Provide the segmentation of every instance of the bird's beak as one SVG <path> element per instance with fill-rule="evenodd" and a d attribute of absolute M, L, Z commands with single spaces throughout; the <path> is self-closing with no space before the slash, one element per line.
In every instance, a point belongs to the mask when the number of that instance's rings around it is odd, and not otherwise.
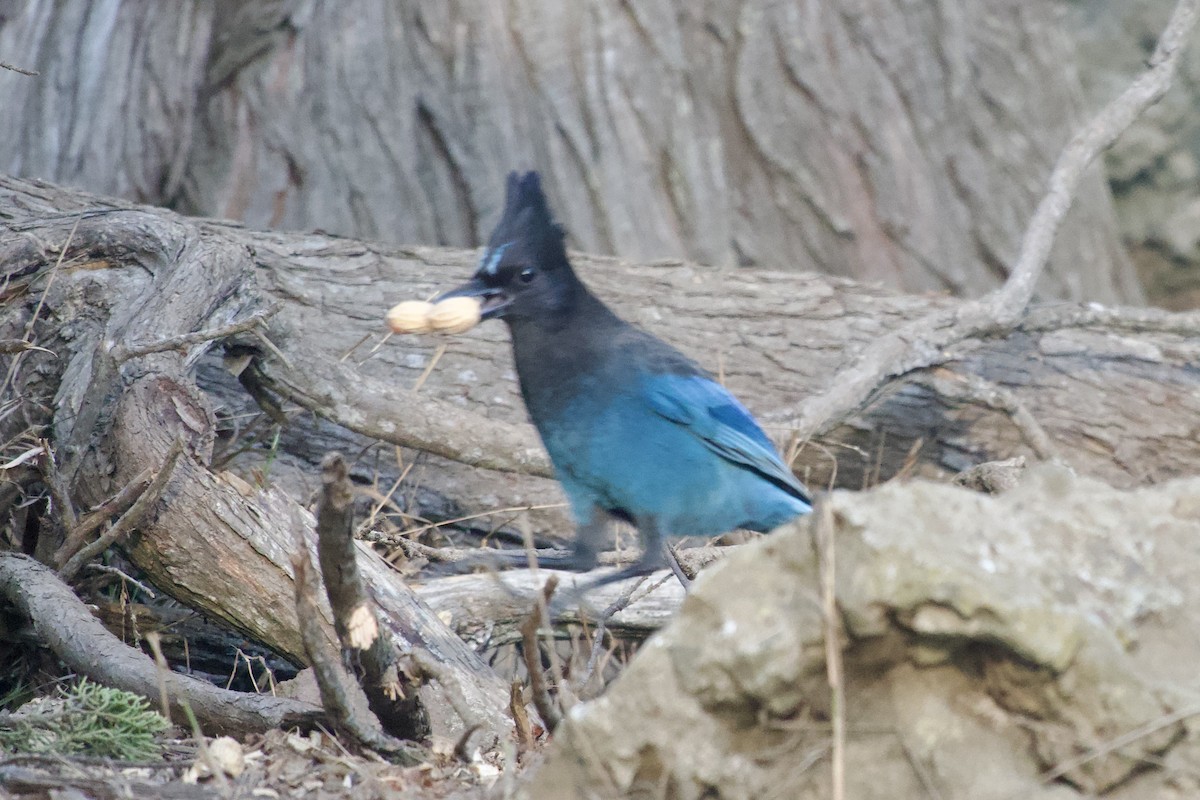
<path fill-rule="evenodd" d="M 505 310 L 512 299 L 501 289 L 488 286 L 478 277 L 473 279 L 459 287 L 443 294 L 432 302 L 436 303 L 446 299 L 457 297 L 470 297 L 479 299 L 481 303 L 481 320 L 503 317 Z"/>

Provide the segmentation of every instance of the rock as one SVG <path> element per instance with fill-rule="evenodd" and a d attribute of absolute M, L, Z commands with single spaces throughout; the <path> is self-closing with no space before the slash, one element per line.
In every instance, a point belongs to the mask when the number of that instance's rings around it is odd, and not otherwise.
<path fill-rule="evenodd" d="M 831 496 L 836 552 L 835 595 L 845 633 L 847 795 L 858 798 L 945 797 L 1049 799 L 1118 790 L 1127 798 L 1158 796 L 1169 774 L 1145 769 L 1159 757 L 1186 763 L 1200 750 L 1170 713 L 1200 689 L 1200 645 L 1193 620 L 1200 618 L 1200 582 L 1193 580 L 1200 547 L 1200 477 L 1124 492 L 1055 466 L 1038 465 L 1011 491 L 992 496 L 934 483 L 888 484 L 866 493 L 836 492 Z M 574 707 L 557 732 L 546 762 L 521 795 L 528 798 L 625 797 L 641 788 L 680 798 L 828 797 L 829 701 L 818 576 L 809 519 L 747 547 L 701 575 L 673 623 L 650 640 L 603 698 Z M 1119 749 L 1101 745 L 1146 726 Z M 1047 782 L 1041 776 L 1058 765 L 1062 774 Z"/>

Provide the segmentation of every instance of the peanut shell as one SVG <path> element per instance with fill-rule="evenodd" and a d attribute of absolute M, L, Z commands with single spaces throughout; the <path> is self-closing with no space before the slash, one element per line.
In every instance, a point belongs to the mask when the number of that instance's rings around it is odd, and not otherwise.
<path fill-rule="evenodd" d="M 481 303 L 477 298 L 469 297 L 452 297 L 435 304 L 429 313 L 427 319 L 428 323 L 433 330 L 442 333 L 455 334 L 467 331 L 479 322 L 481 318 Z"/>
<path fill-rule="evenodd" d="M 389 310 L 386 317 L 387 322 L 392 331 L 396 333 L 429 333 L 432 329 L 429 322 L 430 314 L 434 308 L 433 304 L 423 301 L 405 301 L 396 305 Z"/>

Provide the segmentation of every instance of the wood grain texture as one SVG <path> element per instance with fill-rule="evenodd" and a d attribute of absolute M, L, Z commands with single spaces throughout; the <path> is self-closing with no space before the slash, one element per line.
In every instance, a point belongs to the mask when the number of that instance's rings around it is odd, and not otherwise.
<path fill-rule="evenodd" d="M 49 243 L 64 241 L 80 209 L 94 232 L 78 244 L 108 257 L 64 270 L 48 301 L 56 324 L 39 329 L 54 340 L 70 333 L 77 349 L 103 335 L 142 338 L 127 302 L 110 298 L 139 272 L 120 260 L 182 238 L 198 247 L 195 276 L 173 302 L 184 314 L 171 323 L 171 333 L 227 323 L 256 305 L 283 304 L 270 324 L 270 336 L 288 358 L 288 366 L 264 352 L 257 363 L 266 379 L 319 412 L 297 416 L 281 437 L 279 458 L 301 471 L 313 467 L 330 448 L 357 454 L 360 480 L 378 471 L 384 485 L 399 473 L 389 451 L 370 447 L 374 437 L 424 451 L 400 492 L 418 516 L 441 517 L 555 503 L 562 496 L 547 472 L 545 456 L 520 402 L 504 327 L 490 322 L 456 338 L 385 337 L 383 314 L 397 300 L 430 295 L 470 274 L 474 254 L 433 248 L 399 248 L 314 235 L 262 233 L 181 218 L 17 180 L 0 181 L 0 200 L 17 235 L 6 240 L 5 264 L 44 271 Z M 952 299 L 906 295 L 812 274 L 710 269 L 676 262 L 642 265 L 575 254 L 578 271 L 621 314 L 674 343 L 724 380 L 760 417 L 775 440 L 786 445 L 788 412 L 797 399 L 828 381 L 868 341 Z M 1101 324 L 1089 328 L 1019 331 L 1012 336 L 968 343 L 937 376 L 952 381 L 957 374 L 981 376 L 1011 391 L 1042 425 L 1073 467 L 1119 485 L 1134 485 L 1198 471 L 1197 340 L 1180 333 L 1129 332 Z M 911 459 L 919 474 L 946 475 L 982 462 L 1031 453 L 1006 415 L 943 398 L 917 380 L 891 388 L 828 437 L 800 449 L 796 467 L 812 486 L 826 485 L 836 459 L 838 485 L 854 487 L 889 478 Z M 185 357 L 209 403 L 224 419 L 254 408 L 245 391 L 197 346 Z M 80 407 L 84 366 L 68 363 L 27 374 L 31 396 L 50 391 L 46 406 Z M 223 289 L 211 279 L 214 266 L 234 258 L 254 265 Z M 559 508 L 530 513 L 536 531 L 561 533 L 570 528 Z M 82 301 L 88 294 L 124 310 L 102 326 L 96 310 Z M 418 392 L 410 392 L 442 344 L 446 350 Z M 10 324 L 22 325 L 32 305 L 9 309 Z M 515 516 L 505 512 L 478 522 L 482 529 Z"/>
<path fill-rule="evenodd" d="M 113 0 L 59 15 L 52 0 L 24 0 L 0 25 L 0 48 L 11 61 L 42 69 L 51 81 L 0 73 L 0 97 L 14 112 L 0 123 L 0 168 L 262 227 L 305 229 L 386 241 L 469 246 L 485 238 L 499 211 L 504 173 L 510 169 L 538 167 L 576 247 L 637 260 L 671 257 L 718 265 L 749 264 L 846 276 L 906 290 L 978 295 L 1003 279 L 1055 157 L 1083 111 L 1072 47 L 1052 4 L 946 0 L 918 5 L 884 0 L 695 2 L 691 0 L 477 3 L 424 0 L 188 2 L 165 5 Z M 1137 302 L 1142 294 L 1117 238 L 1107 187 L 1097 170 L 1086 182 L 1041 288 L 1043 296 L 1106 302 Z"/>

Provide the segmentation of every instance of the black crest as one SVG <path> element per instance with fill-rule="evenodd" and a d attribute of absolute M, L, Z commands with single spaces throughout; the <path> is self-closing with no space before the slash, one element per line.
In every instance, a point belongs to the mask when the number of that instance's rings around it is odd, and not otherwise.
<path fill-rule="evenodd" d="M 565 232 L 554 220 L 541 186 L 540 176 L 535 170 L 522 174 L 513 171 L 507 176 L 505 206 L 503 214 L 492 233 L 479 267 L 480 273 L 493 274 L 507 263 L 523 260 L 539 264 L 544 269 L 567 264 L 564 242 Z"/>

